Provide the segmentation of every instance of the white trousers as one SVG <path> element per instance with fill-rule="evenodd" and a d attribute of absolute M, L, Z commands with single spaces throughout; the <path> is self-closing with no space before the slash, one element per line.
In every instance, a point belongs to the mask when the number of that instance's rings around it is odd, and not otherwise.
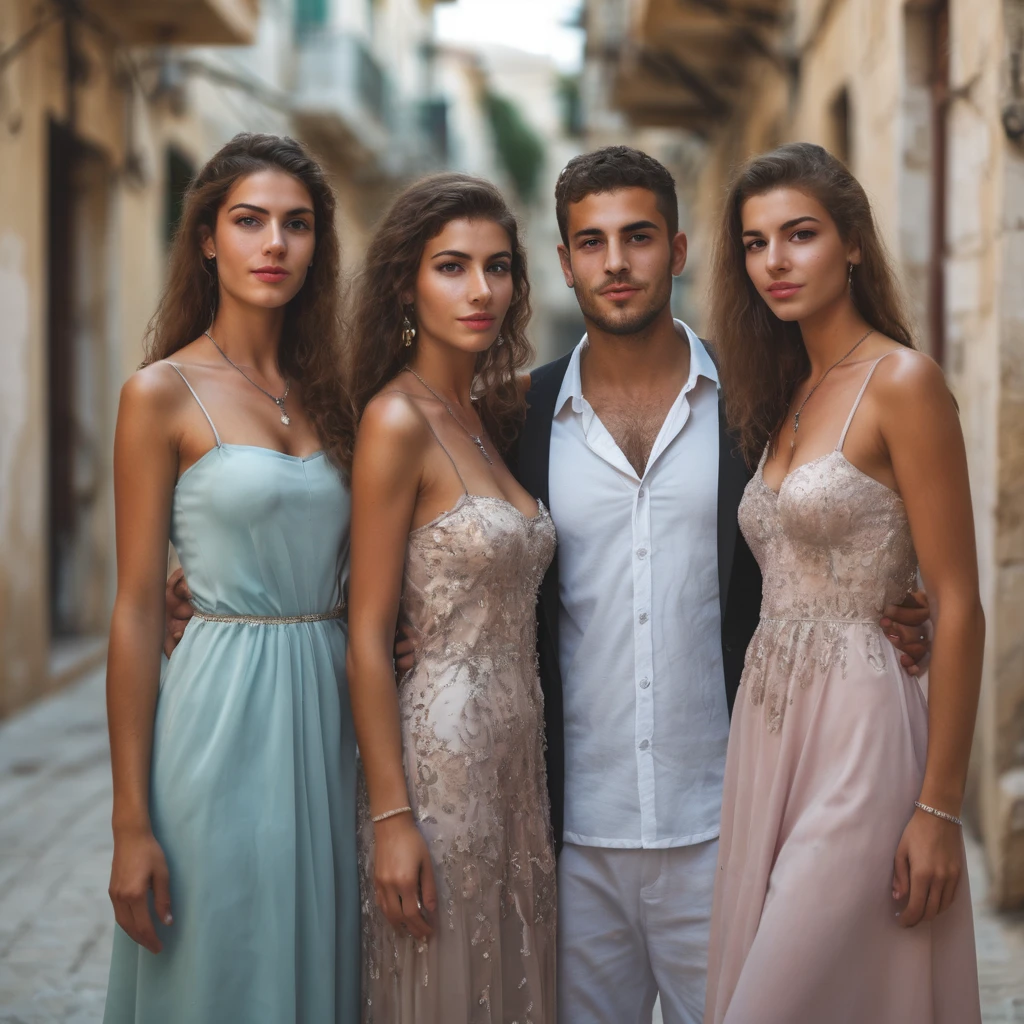
<path fill-rule="evenodd" d="M 559 1024 L 651 1024 L 655 999 L 660 995 L 664 1024 L 701 1024 L 704 1010 L 710 919 L 718 849 L 718 840 L 672 849 L 611 849 L 565 844 L 559 858 L 558 972 Z"/>

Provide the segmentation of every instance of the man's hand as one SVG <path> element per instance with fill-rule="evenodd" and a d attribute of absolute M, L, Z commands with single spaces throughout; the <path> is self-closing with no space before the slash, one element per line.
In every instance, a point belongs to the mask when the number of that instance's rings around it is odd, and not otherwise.
<path fill-rule="evenodd" d="M 399 680 L 415 665 L 416 643 L 401 625 L 397 631 L 394 652 L 394 656 L 396 671 L 396 675 Z"/>
<path fill-rule="evenodd" d="M 184 576 L 183 570 L 179 568 L 168 578 L 165 591 L 165 630 L 163 648 L 165 654 L 170 657 L 181 638 L 184 630 L 193 614 L 193 610 L 190 602 L 192 596 Z"/>
<path fill-rule="evenodd" d="M 922 669 L 922 663 L 930 651 L 930 609 L 926 593 L 920 590 L 912 593 L 899 605 L 890 605 L 885 608 L 880 624 L 892 644 L 901 654 L 900 661 L 910 675 L 918 676 Z"/>

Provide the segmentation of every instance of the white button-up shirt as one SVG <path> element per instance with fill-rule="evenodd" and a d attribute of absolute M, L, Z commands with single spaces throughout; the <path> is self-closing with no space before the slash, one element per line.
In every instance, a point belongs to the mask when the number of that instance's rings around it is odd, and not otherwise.
<path fill-rule="evenodd" d="M 550 511 L 557 529 L 560 589 L 560 658 L 565 718 L 565 842 L 615 848 L 665 848 L 702 842 L 718 835 L 729 723 L 722 662 L 717 543 L 719 440 L 718 381 L 717 369 L 697 336 L 679 320 L 675 327 L 691 352 L 689 377 L 661 427 L 642 477 L 638 476 L 583 394 L 580 368 L 587 337 L 575 348 L 557 400 L 550 441 Z"/>

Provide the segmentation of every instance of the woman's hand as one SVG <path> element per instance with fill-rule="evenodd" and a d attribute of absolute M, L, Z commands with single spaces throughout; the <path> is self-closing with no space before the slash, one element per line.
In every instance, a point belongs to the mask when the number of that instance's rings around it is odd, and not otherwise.
<path fill-rule="evenodd" d="M 374 880 L 377 902 L 390 923 L 400 934 L 405 930 L 418 940 L 426 940 L 434 933 L 428 915 L 436 911 L 437 901 L 433 870 L 426 842 L 411 816 L 407 813 L 375 824 L 375 865 Z"/>
<path fill-rule="evenodd" d="M 168 867 L 163 851 L 153 834 L 148 828 L 115 831 L 114 853 L 109 892 L 118 925 L 136 942 L 154 954 L 162 951 L 162 944 L 158 937 L 150 914 L 148 896 L 152 889 L 155 912 L 164 925 L 172 925 Z"/>
<path fill-rule="evenodd" d="M 917 808 L 904 832 L 896 852 L 892 896 L 902 908 L 896 912 L 902 927 L 911 928 L 923 921 L 930 921 L 949 907 L 955 896 L 959 880 L 964 869 L 961 827 Z"/>
<path fill-rule="evenodd" d="M 177 568 L 168 579 L 165 588 L 165 622 L 163 648 L 165 654 L 169 659 L 182 637 L 184 630 L 193 614 L 193 609 L 190 602 L 192 596 L 185 579 L 183 569 Z"/>

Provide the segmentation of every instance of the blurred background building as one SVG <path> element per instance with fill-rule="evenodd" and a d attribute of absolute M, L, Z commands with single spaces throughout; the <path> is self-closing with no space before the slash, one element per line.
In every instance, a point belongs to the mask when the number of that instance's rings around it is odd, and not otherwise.
<path fill-rule="evenodd" d="M 680 185 L 681 223 L 691 236 L 691 263 L 674 292 L 676 310 L 700 328 L 708 242 L 730 170 L 747 156 L 793 138 L 818 141 L 845 159 L 864 184 L 911 293 L 922 345 L 943 364 L 960 403 L 970 457 L 988 634 L 984 691 L 971 781 L 970 814 L 984 841 L 998 906 L 1024 906 L 1024 203 L 1024 0 L 554 0 L 582 42 L 580 59 L 567 62 L 520 43 L 536 0 L 480 0 L 497 30 L 454 40 L 437 32 L 454 0 L 0 0 L 0 718 L 102 662 L 115 578 L 110 454 L 119 385 L 142 359 L 141 339 L 162 287 L 167 250 L 190 176 L 238 130 L 285 132 L 306 140 L 329 169 L 340 199 L 338 214 L 348 272 L 355 269 L 376 219 L 394 192 L 417 175 L 446 167 L 484 175 L 503 185 L 522 217 L 529 246 L 536 313 L 532 332 L 541 362 L 568 350 L 583 330 L 578 308 L 558 269 L 552 190 L 558 172 L 572 154 L 609 143 L 630 142 L 669 165 Z"/>

